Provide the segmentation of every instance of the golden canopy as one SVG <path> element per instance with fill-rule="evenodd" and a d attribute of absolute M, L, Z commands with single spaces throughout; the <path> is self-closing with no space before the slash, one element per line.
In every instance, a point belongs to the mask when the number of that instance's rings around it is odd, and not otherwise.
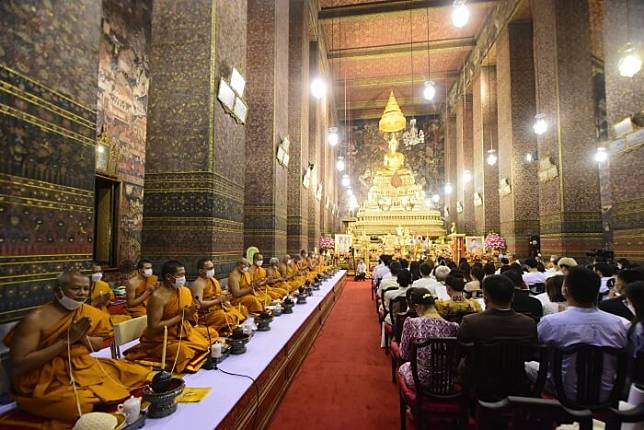
<path fill-rule="evenodd" d="M 406 120 L 398 104 L 393 92 L 392 90 L 383 114 L 379 122 L 379 128 L 381 132 L 387 132 L 391 133 L 403 130 L 406 126 Z"/>

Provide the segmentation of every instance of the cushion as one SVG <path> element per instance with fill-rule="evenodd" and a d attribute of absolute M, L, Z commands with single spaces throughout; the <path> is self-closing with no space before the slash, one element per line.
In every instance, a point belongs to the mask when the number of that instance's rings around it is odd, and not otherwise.
<path fill-rule="evenodd" d="M 445 402 L 433 400 L 425 398 L 422 405 L 422 410 L 429 413 L 444 414 L 461 414 L 465 412 L 463 405 L 457 401 L 445 401 Z M 414 388 L 407 385 L 404 377 L 398 372 L 397 377 L 401 392 L 405 398 L 406 402 L 409 406 L 413 406 L 416 401 L 416 392 Z"/>

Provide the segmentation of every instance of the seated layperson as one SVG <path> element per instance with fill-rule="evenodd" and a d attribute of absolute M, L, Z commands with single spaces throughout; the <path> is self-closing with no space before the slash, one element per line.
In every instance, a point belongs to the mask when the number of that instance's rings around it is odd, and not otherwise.
<path fill-rule="evenodd" d="M 224 293 L 218 280 L 214 277 L 215 271 L 214 264 L 212 260 L 208 258 L 202 258 L 197 262 L 198 275 L 197 279 L 190 285 L 190 289 L 195 302 L 199 304 L 199 323 L 212 327 L 219 332 L 230 331 L 241 322 L 244 320 L 248 312 L 245 307 L 239 307 L 233 306 L 230 302 L 232 296 L 228 293 Z"/>
<path fill-rule="evenodd" d="M 163 264 L 161 275 L 163 283 L 151 296 L 147 306 L 147 316 L 148 324 L 140 339 L 140 343 L 124 353 L 128 359 L 156 363 L 162 362 L 162 357 L 165 327 L 167 330 L 167 353 L 166 368 L 179 373 L 188 372 L 196 372 L 204 363 L 209 350 L 210 341 L 214 342 L 218 337 L 217 331 L 204 325 L 192 326 L 197 318 L 198 304 L 194 302 L 190 289 L 185 287 L 186 279 L 185 267 L 178 261 L 170 260 Z"/>
<path fill-rule="evenodd" d="M 408 269 L 403 269 L 398 273 L 397 280 L 397 284 L 398 288 L 394 290 L 386 291 L 384 295 L 384 299 L 383 306 L 384 310 L 387 314 L 384 321 L 391 323 L 391 321 L 388 313 L 390 308 L 390 304 L 392 300 L 398 297 L 406 295 L 412 283 L 411 281 L 412 277 L 411 273 Z"/>
<path fill-rule="evenodd" d="M 129 279 L 126 287 L 127 297 L 127 309 L 129 314 L 133 317 L 138 317 L 146 314 L 147 301 L 157 287 L 158 278 L 153 273 L 152 264 L 149 260 L 141 259 L 137 265 L 137 270 L 134 276 Z"/>
<path fill-rule="evenodd" d="M 412 288 L 427 288 L 435 299 L 437 297 L 436 288 L 440 283 L 430 275 L 433 269 L 433 266 L 431 262 L 425 262 L 420 265 L 419 271 L 422 277 L 412 283 Z"/>
<path fill-rule="evenodd" d="M 102 281 L 102 266 L 96 263 L 93 263 L 92 268 L 92 273 L 90 276 L 90 297 L 87 303 L 102 311 L 110 320 L 112 324 L 117 324 L 126 320 L 131 319 L 131 316 L 124 314 L 111 314 L 108 308 L 108 306 L 114 302 L 115 296 L 111 288 L 107 282 Z"/>
<path fill-rule="evenodd" d="M 264 308 L 263 301 L 259 300 L 267 300 L 264 295 L 258 296 L 253 287 L 251 276 L 249 272 L 249 262 L 245 258 L 238 261 L 234 269 L 229 273 L 228 282 L 228 286 L 232 296 L 231 303 L 239 308 L 244 305 L 248 311 L 254 313 L 261 312 Z"/>
<path fill-rule="evenodd" d="M 593 269 L 596 274 L 600 276 L 601 282 L 599 293 L 601 299 L 605 298 L 613 287 L 615 282 L 615 267 L 611 264 L 604 262 L 599 262 L 593 265 Z"/>
<path fill-rule="evenodd" d="M 463 317 L 457 337 L 463 342 L 479 342 L 501 337 L 506 338 L 530 338 L 536 342 L 537 336 L 536 323 L 532 318 L 515 312 L 511 306 L 515 290 L 513 284 L 507 277 L 500 275 L 492 275 L 483 280 L 483 294 L 486 307 L 485 311 Z"/>
<path fill-rule="evenodd" d="M 511 280 L 515 288 L 515 292 L 512 304 L 512 308 L 517 312 L 529 315 L 533 317 L 538 322 L 543 314 L 543 307 L 541 302 L 537 299 L 530 296 L 530 291 L 524 282 L 520 273 L 514 270 L 503 272 L 502 276 L 505 276 Z"/>
<path fill-rule="evenodd" d="M 367 266 L 363 260 L 359 258 L 356 268 L 356 272 L 354 278 L 355 281 L 364 280 L 366 279 L 366 276 Z"/>
<path fill-rule="evenodd" d="M 595 304 L 599 291 L 601 282 L 599 277 L 590 270 L 583 267 L 578 266 L 569 268 L 565 279 L 563 291 L 568 303 L 568 308 L 564 311 L 543 317 L 538 326 L 539 342 L 557 347 L 565 347 L 579 343 L 616 348 L 625 348 L 628 342 L 626 320 L 598 309 Z M 612 387 L 612 378 L 615 374 L 615 362 L 607 359 L 604 363 L 604 369 L 602 377 L 602 397 L 607 397 Z M 572 365 L 564 362 L 564 387 L 569 398 L 574 398 L 575 376 L 574 372 L 565 372 Z"/>
<path fill-rule="evenodd" d="M 269 296 L 268 303 L 269 305 L 274 299 L 278 299 L 282 298 L 288 294 L 288 290 L 275 286 L 271 286 L 268 279 L 267 270 L 262 267 L 263 261 L 263 255 L 258 253 L 253 256 L 253 263 L 251 277 L 252 278 L 255 291 Z M 261 301 L 262 297 L 257 299 Z M 266 297 L 262 298 L 266 300 Z"/>
<path fill-rule="evenodd" d="M 112 327 L 106 314 L 94 307 L 83 303 L 89 297 L 90 287 L 88 278 L 79 271 L 69 270 L 59 275 L 56 281 L 55 300 L 29 312 L 3 340 L 10 350 L 11 362 L 12 394 L 19 408 L 31 414 L 64 422 L 51 425 L 69 429 L 80 413 L 90 412 L 98 405 L 118 402 L 128 397 L 131 390 L 145 383 L 150 373 L 150 368 L 123 361 L 91 357 L 90 353 L 101 348 L 104 338 L 112 336 Z M 76 390 L 71 382 L 73 377 Z"/>
<path fill-rule="evenodd" d="M 546 275 L 538 270 L 538 264 L 537 260 L 533 258 L 530 258 L 525 261 L 528 271 L 522 275 L 525 284 L 529 287 L 535 284 L 545 284 Z"/>
<path fill-rule="evenodd" d="M 555 275 L 547 279 L 545 284 L 546 292 L 542 294 L 546 294 L 547 300 L 542 302 L 543 306 L 543 314 L 547 315 L 560 312 L 566 309 L 567 305 L 565 297 L 563 295 L 563 288 L 564 276 L 560 275 Z M 539 298 L 540 295 L 536 297 Z"/>
<path fill-rule="evenodd" d="M 435 303 L 436 309 L 444 319 L 460 321 L 462 315 L 481 311 L 481 306 L 478 301 L 471 299 L 467 299 L 464 294 L 464 288 L 465 284 L 463 279 L 458 272 L 454 272 L 446 278 L 447 293 L 450 299 L 442 300 L 437 300 Z"/>
<path fill-rule="evenodd" d="M 381 281 L 377 290 L 378 297 L 380 297 L 383 290 L 390 288 L 397 288 L 399 287 L 397 283 L 397 277 L 399 273 L 402 269 L 401 263 L 396 261 L 397 262 L 392 262 L 389 266 L 390 274 L 384 277 Z"/>
<path fill-rule="evenodd" d="M 418 317 L 405 319 L 403 326 L 400 348 L 401 357 L 405 360 L 411 360 L 411 345 L 413 341 L 424 339 L 430 337 L 451 337 L 456 336 L 459 327 L 458 324 L 444 320 L 436 310 L 434 306 L 434 299 L 430 291 L 424 288 L 418 288 L 412 287 L 409 294 L 410 301 L 410 305 L 415 311 Z M 430 363 L 429 352 L 427 348 L 422 348 L 418 354 L 418 374 L 421 382 L 428 383 L 429 371 L 423 364 Z M 406 362 L 400 366 L 399 373 L 404 379 L 407 385 L 414 387 L 413 377 L 410 363 Z"/>

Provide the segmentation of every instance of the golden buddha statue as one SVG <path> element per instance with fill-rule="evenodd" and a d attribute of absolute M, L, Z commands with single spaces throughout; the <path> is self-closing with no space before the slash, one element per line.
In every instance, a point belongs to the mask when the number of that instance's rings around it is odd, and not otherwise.
<path fill-rule="evenodd" d="M 382 117 L 379 122 L 379 130 L 384 133 L 386 140 L 389 135 L 388 144 L 389 151 L 384 155 L 384 166 L 391 171 L 395 172 L 403 166 L 404 166 L 405 156 L 397 151 L 399 143 L 395 135 L 405 129 L 406 124 L 406 120 L 398 104 L 393 91 L 391 91 L 389 98 Z"/>

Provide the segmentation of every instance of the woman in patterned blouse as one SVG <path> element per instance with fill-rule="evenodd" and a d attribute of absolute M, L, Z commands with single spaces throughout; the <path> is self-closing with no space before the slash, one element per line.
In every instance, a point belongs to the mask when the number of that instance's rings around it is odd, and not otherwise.
<path fill-rule="evenodd" d="M 443 319 L 437 311 L 434 305 L 434 299 L 429 290 L 424 288 L 412 288 L 409 293 L 410 306 L 414 308 L 419 317 L 406 319 L 403 326 L 400 349 L 401 357 L 405 360 L 411 360 L 411 346 L 413 341 L 425 339 L 429 337 L 455 337 L 459 327 L 456 323 L 449 322 Z M 426 364 L 429 363 L 429 348 L 423 348 L 418 351 L 417 363 L 418 365 L 418 374 L 420 381 L 424 384 L 428 382 L 429 373 Z M 406 362 L 400 366 L 399 371 L 401 375 L 409 386 L 414 386 L 413 376 L 410 363 Z"/>

